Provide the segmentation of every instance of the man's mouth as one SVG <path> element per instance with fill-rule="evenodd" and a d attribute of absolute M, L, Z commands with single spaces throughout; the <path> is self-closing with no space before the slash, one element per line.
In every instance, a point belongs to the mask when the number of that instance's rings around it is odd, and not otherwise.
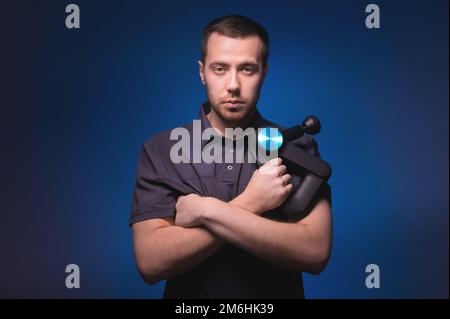
<path fill-rule="evenodd" d="M 239 100 L 226 100 L 226 101 L 222 103 L 226 106 L 224 107 L 231 108 L 237 108 L 243 105 L 244 103 L 243 101 Z"/>

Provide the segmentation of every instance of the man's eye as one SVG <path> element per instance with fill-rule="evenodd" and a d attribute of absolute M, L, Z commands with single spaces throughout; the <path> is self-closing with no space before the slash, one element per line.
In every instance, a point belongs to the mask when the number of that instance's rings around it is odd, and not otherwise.
<path fill-rule="evenodd" d="M 245 67 L 244 69 L 243 67 L 243 72 L 247 74 L 252 74 L 254 73 L 254 69 L 250 67 Z"/>
<path fill-rule="evenodd" d="M 215 67 L 213 68 L 214 72 L 219 73 L 223 73 L 224 72 L 224 68 L 222 67 Z"/>

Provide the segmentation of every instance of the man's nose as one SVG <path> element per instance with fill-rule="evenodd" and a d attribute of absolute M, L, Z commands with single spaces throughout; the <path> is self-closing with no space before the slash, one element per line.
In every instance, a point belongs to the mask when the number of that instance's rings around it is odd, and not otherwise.
<path fill-rule="evenodd" d="M 239 95 L 240 93 L 240 84 L 237 71 L 236 73 L 234 70 L 232 73 L 231 71 L 229 77 L 228 82 L 228 86 L 227 88 L 228 92 L 233 94 L 234 95 Z"/>

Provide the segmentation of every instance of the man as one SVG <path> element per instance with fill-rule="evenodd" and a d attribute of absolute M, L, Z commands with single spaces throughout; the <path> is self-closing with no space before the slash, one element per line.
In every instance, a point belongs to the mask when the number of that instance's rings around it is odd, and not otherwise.
<path fill-rule="evenodd" d="M 300 298 L 304 297 L 301 272 L 319 274 L 327 263 L 331 248 L 331 213 L 329 193 L 323 192 L 317 195 L 309 216 L 299 221 L 285 218 L 275 209 L 285 201 L 293 187 L 281 158 L 273 159 L 259 168 L 253 163 L 187 163 L 174 164 L 170 157 L 170 150 L 175 142 L 169 138 L 170 132 L 162 132 L 144 143 L 139 161 L 130 222 L 132 226 L 135 258 L 140 274 L 147 283 L 152 284 L 167 279 L 164 298 Z M 226 128 L 241 128 L 278 127 L 261 117 L 256 107 L 261 87 L 268 70 L 269 38 L 263 27 L 249 18 L 241 16 L 226 16 L 213 21 L 203 30 L 202 55 L 199 65 L 200 78 L 206 89 L 208 101 L 202 105 L 200 112 L 202 130 L 212 127 L 224 136 Z M 304 136 L 295 143 L 318 157 L 317 145 L 311 136 Z M 208 141 L 202 141 L 203 148 L 208 146 Z M 184 127 L 192 132 L 192 124 Z"/>

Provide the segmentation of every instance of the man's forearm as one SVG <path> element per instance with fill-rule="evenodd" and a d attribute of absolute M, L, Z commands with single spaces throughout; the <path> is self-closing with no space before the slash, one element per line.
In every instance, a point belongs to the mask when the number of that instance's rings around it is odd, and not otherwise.
<path fill-rule="evenodd" d="M 215 252 L 224 244 L 224 241 L 203 227 L 187 228 L 176 226 L 169 226 L 157 229 L 151 236 L 148 241 L 147 260 L 152 260 L 151 273 L 156 277 L 153 281 L 158 281 L 172 277 L 177 274 L 182 273 L 196 266 Z"/>
<path fill-rule="evenodd" d="M 306 225 L 295 223 L 286 223 L 273 221 L 251 213 L 237 206 L 215 199 L 210 199 L 214 202 L 208 212 L 202 216 L 202 223 L 213 233 L 263 259 L 270 262 L 286 268 L 300 270 L 315 273 L 328 256 L 329 243 L 323 241 L 328 241 L 329 239 L 316 234 Z M 327 204 L 324 200 L 317 209 L 327 209 Z"/>
<path fill-rule="evenodd" d="M 198 227 L 188 228 L 172 225 L 165 227 L 161 227 L 155 230 L 147 240 L 146 259 L 151 261 L 149 265 L 151 276 L 147 277 L 154 277 L 149 282 L 155 282 L 172 277 L 177 274 L 182 273 L 191 269 L 209 257 L 227 242 L 213 233 L 205 227 Z M 229 203 L 236 204 L 241 204 L 241 198 L 237 197 Z"/>

